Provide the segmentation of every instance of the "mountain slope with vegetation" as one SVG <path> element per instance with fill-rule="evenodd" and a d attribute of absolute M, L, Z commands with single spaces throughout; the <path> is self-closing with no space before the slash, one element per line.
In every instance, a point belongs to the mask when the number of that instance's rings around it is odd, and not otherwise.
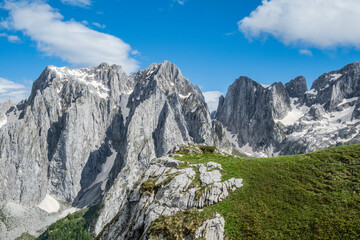
<path fill-rule="evenodd" d="M 222 165 L 222 181 L 237 178 L 243 178 L 243 187 L 233 192 L 223 201 L 199 211 L 195 209 L 181 212 L 173 216 L 162 216 L 153 222 L 148 230 L 148 234 L 158 235 L 163 234 L 168 239 L 181 239 L 196 231 L 203 221 L 212 217 L 217 213 L 221 214 L 225 220 L 225 231 L 227 239 L 360 239 L 360 176 L 360 144 L 325 149 L 321 151 L 306 154 L 268 158 L 241 158 L 233 156 L 216 154 L 212 147 L 201 147 L 203 153 L 190 153 L 182 150 L 182 156 L 174 155 L 179 160 L 184 161 L 184 165 L 206 163 L 212 161 Z M 55 234 L 64 232 L 60 229 L 55 229 L 65 224 L 54 224 L 51 230 L 44 233 L 40 239 L 50 239 L 49 232 Z M 75 224 L 77 230 L 71 231 L 66 224 L 66 230 L 72 232 L 79 232 L 79 224 Z M 66 221 L 77 218 L 67 217 Z M 183 168 L 182 164 L 178 168 Z"/>
<path fill-rule="evenodd" d="M 223 166 L 224 171 L 223 176 L 224 180 L 234 177 L 243 178 L 243 187 L 230 194 L 226 200 L 206 208 L 203 212 L 188 212 L 180 213 L 173 217 L 164 216 L 154 221 L 149 231 L 168 233 L 170 239 L 177 239 L 177 236 L 183 236 L 182 231 L 189 232 L 189 222 L 202 221 L 204 215 L 210 215 L 218 211 L 225 219 L 225 231 L 227 238 L 232 239 L 360 239 L 360 145 L 352 145 L 338 147 L 301 155 L 276 157 L 272 158 L 238 158 L 208 153 L 192 155 L 185 155 L 178 159 L 192 163 L 205 163 L 211 161 L 219 163 Z M 187 226 L 179 224 L 177 219 L 181 219 Z"/>

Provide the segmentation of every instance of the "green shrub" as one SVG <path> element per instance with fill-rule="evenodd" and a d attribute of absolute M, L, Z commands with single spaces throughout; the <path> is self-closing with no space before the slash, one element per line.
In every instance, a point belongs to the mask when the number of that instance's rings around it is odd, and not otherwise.
<path fill-rule="evenodd" d="M 89 240 L 93 239 L 93 235 L 85 231 L 86 222 L 83 216 L 87 210 L 84 210 L 71 214 L 66 217 L 57 221 L 49 226 L 46 231 L 37 238 L 37 240 L 59 240 L 57 239 L 66 240 Z"/>
<path fill-rule="evenodd" d="M 177 214 L 173 216 L 162 216 L 157 219 L 153 222 L 148 230 L 148 234 L 152 234 L 154 236 L 162 234 L 169 240 L 173 240 L 184 239 L 188 236 L 194 237 L 197 229 L 202 225 L 204 221 L 215 217 L 215 212 L 209 211 L 205 212 L 201 212 L 195 209 L 191 210 L 187 210 L 183 212 Z"/>
<path fill-rule="evenodd" d="M 214 153 L 216 151 L 216 147 L 215 146 L 199 145 L 200 150 L 204 153 Z"/>

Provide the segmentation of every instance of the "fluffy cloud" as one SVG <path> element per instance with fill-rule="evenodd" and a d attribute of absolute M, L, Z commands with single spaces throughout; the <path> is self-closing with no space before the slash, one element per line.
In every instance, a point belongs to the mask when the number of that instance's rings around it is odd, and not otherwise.
<path fill-rule="evenodd" d="M 219 98 L 219 97 L 224 94 L 218 91 L 207 91 L 209 92 L 204 92 L 203 94 L 205 98 L 205 102 L 206 101 L 210 112 L 216 111 L 218 106 Z"/>
<path fill-rule="evenodd" d="M 30 89 L 20 84 L 15 83 L 10 81 L 3 78 L 0 78 L 0 103 L 10 99 L 11 100 L 15 103 L 17 103 L 24 99 L 25 99 L 29 96 L 30 90 Z"/>
<path fill-rule="evenodd" d="M 91 4 L 91 0 L 61 0 L 62 3 L 75 6 L 83 7 L 90 6 Z"/>
<path fill-rule="evenodd" d="M 137 70 L 138 66 L 137 62 L 130 56 L 132 50 L 130 46 L 117 37 L 90 29 L 82 24 L 74 21 L 64 21 L 62 15 L 48 4 L 40 2 L 25 2 L 27 1 L 15 2 L 9 1 L 4 4 L 3 8 L 9 11 L 9 16 L 2 25 L 8 27 L 8 29 L 21 31 L 33 40 L 37 42 L 37 48 L 48 56 L 56 56 L 67 62 L 79 67 L 94 66 L 102 62 L 106 62 L 110 64 L 120 64 L 127 73 Z"/>
<path fill-rule="evenodd" d="M 354 46 L 360 49 L 360 28 L 356 27 L 360 20 L 360 0 L 267 0 L 263 0 L 261 5 L 248 16 L 238 22 L 239 29 L 249 37 L 257 37 L 269 34 L 286 44 L 290 44 L 310 46 L 321 48 L 328 48 L 340 46 Z"/>

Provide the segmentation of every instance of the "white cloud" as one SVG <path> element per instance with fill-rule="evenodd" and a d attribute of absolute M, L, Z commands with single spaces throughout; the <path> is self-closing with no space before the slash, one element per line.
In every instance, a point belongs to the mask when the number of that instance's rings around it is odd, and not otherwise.
<path fill-rule="evenodd" d="M 203 94 L 205 98 L 205 102 L 206 101 L 210 112 L 216 111 L 217 110 L 219 98 L 219 97 L 224 94 L 218 91 L 207 91 L 209 92 L 204 92 Z"/>
<path fill-rule="evenodd" d="M 37 48 L 48 56 L 56 56 L 67 62 L 79 67 L 95 66 L 102 62 L 106 62 L 110 64 L 118 64 L 122 66 L 124 70 L 128 73 L 132 72 L 138 69 L 137 61 L 130 57 L 132 51 L 131 47 L 120 39 L 114 36 L 93 30 L 76 21 L 64 21 L 62 15 L 56 10 L 46 3 L 20 1 L 22 2 L 6 2 L 3 8 L 9 11 L 9 16 L 3 25 L 7 25 L 8 29 L 21 31 L 26 35 L 30 36 L 31 39 L 37 42 Z"/>
<path fill-rule="evenodd" d="M 269 34 L 286 44 L 290 44 L 310 46 L 321 48 L 330 48 L 340 46 L 354 46 L 360 49 L 360 28 L 356 27 L 360 20 L 360 0 L 267 0 L 263 0 L 261 5 L 248 16 L 238 22 L 239 29 L 249 37 L 258 37 Z"/>
<path fill-rule="evenodd" d="M 17 103 L 24 99 L 25 99 L 29 96 L 30 90 L 30 89 L 20 84 L 15 83 L 10 81 L 3 78 L 0 78 L 0 103 L 10 99 L 11 100 L 15 103 Z"/>
<path fill-rule="evenodd" d="M 9 40 L 8 41 L 13 43 L 21 41 L 20 40 L 20 38 L 18 36 L 14 35 L 9 35 L 5 33 L 0 33 L 0 37 L 5 37 Z"/>
<path fill-rule="evenodd" d="M 105 24 L 101 24 L 96 22 L 94 22 L 91 24 L 97 27 L 102 29 L 106 28 L 106 25 Z"/>
<path fill-rule="evenodd" d="M 91 0 L 61 0 L 62 3 L 65 4 L 76 6 L 82 7 L 86 7 L 91 5 Z"/>
<path fill-rule="evenodd" d="M 300 49 L 299 52 L 301 55 L 312 56 L 313 56 L 312 52 L 310 50 L 306 49 Z"/>

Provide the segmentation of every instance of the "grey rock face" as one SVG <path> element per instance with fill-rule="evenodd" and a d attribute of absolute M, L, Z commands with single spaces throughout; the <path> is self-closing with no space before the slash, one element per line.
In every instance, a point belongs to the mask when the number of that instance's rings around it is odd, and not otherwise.
<path fill-rule="evenodd" d="M 224 229 L 225 225 L 225 221 L 223 217 L 220 214 L 216 213 L 216 217 L 214 219 L 210 219 L 204 222 L 202 226 L 197 230 L 196 234 L 195 239 L 199 239 L 203 238 L 209 240 L 221 240 L 225 239 Z"/>
<path fill-rule="evenodd" d="M 260 156 L 271 156 L 281 154 L 297 154 L 317 150 L 331 146 L 339 145 L 351 141 L 358 141 L 359 137 L 360 107 L 359 99 L 360 95 L 360 63 L 355 62 L 346 66 L 340 70 L 324 74 L 317 79 L 310 90 L 306 92 L 306 80 L 302 77 L 298 77 L 292 80 L 284 86 L 279 82 L 261 89 L 261 85 L 245 77 L 239 78 L 231 85 L 225 98 L 220 99 L 219 107 L 215 118 L 222 123 L 228 132 L 228 137 L 239 150 L 249 155 Z"/>
<path fill-rule="evenodd" d="M 88 169 L 90 162 L 99 160 L 99 166 L 107 158 L 103 157 L 92 160 L 94 154 L 104 143 L 106 132 L 116 114 L 114 109 L 119 108 L 123 95 L 132 90 L 134 83 L 122 72 L 121 67 L 102 65 L 96 68 L 74 70 L 63 68 L 47 67 L 34 83 L 31 95 L 28 100 L 17 106 L 6 114 L 13 119 L 0 129 L 0 153 L 3 160 L 0 172 L 1 177 L 8 185 L 0 190 L 1 202 L 11 201 L 28 206 L 33 206 L 40 202 L 47 192 L 58 199 L 72 202 L 76 197 L 82 187 L 87 187 L 88 182 L 81 182 L 83 171 L 91 171 L 90 178 L 101 169 Z"/>
<path fill-rule="evenodd" d="M 126 204 L 131 191 L 142 174 L 149 166 L 152 159 L 166 154 L 177 147 L 191 143 L 200 143 L 204 134 L 208 144 L 216 144 L 230 151 L 231 147 L 224 135 L 221 123 L 213 124 L 203 96 L 199 88 L 189 82 L 175 65 L 165 62 L 153 65 L 130 76 L 125 75 L 120 66 L 103 64 L 97 67 L 80 69 L 59 68 L 52 66 L 47 67 L 34 83 L 30 97 L 16 106 L 9 103 L 0 105 L 0 196 L 0 206 L 12 202 L 28 207 L 35 206 L 44 199 L 47 194 L 59 201 L 67 201 L 80 208 L 97 203 L 102 202 L 104 206 L 95 227 L 97 231 L 107 224 Z"/>
<path fill-rule="evenodd" d="M 124 202 L 119 208 L 121 214 L 114 217 L 110 224 L 106 225 L 100 233 L 98 237 L 102 239 L 151 239 L 151 232 L 147 231 L 153 221 L 162 215 L 166 215 L 170 216 L 187 209 L 200 208 L 214 204 L 222 200 L 228 196 L 229 192 L 236 190 L 242 186 L 242 180 L 234 178 L 221 183 L 221 175 L 218 170 L 222 169 L 220 165 L 215 163 L 201 164 L 178 169 L 173 167 L 174 165 L 178 166 L 180 162 L 168 157 L 151 160 L 149 168 L 143 174 Z M 224 236 L 224 219 L 219 215 L 214 219 L 206 221 L 198 231 L 198 235 L 204 237 L 210 236 L 210 240 L 217 236 Z M 195 170 L 200 172 L 201 187 L 193 184 L 197 174 Z M 202 185 L 206 190 L 200 191 Z"/>
<path fill-rule="evenodd" d="M 248 144 L 257 152 L 264 152 L 270 155 L 277 147 L 278 143 L 283 140 L 284 134 L 281 128 L 276 124 L 275 119 L 284 117 L 290 109 L 290 99 L 284 86 L 280 83 L 274 83 L 273 85 L 265 87 L 246 77 L 239 77 L 229 88 L 225 98 L 220 98 L 219 104 L 215 118 L 222 123 L 226 130 L 233 134 L 236 134 L 236 143 L 240 148 Z"/>
<path fill-rule="evenodd" d="M 286 90 L 289 96 L 289 97 L 294 98 L 298 98 L 298 99 L 303 101 L 305 94 L 308 89 L 307 88 L 306 80 L 303 76 L 299 76 L 287 83 L 285 85 Z"/>
<path fill-rule="evenodd" d="M 324 109 L 328 111 L 334 111 L 337 106 L 345 99 L 350 99 L 359 96 L 360 88 L 360 84 L 359 80 L 360 76 L 360 63 L 355 62 L 346 66 L 340 70 L 327 73 L 324 74 L 314 81 L 311 90 L 310 97 L 308 98 L 307 105 L 319 104 L 323 105 Z"/>

